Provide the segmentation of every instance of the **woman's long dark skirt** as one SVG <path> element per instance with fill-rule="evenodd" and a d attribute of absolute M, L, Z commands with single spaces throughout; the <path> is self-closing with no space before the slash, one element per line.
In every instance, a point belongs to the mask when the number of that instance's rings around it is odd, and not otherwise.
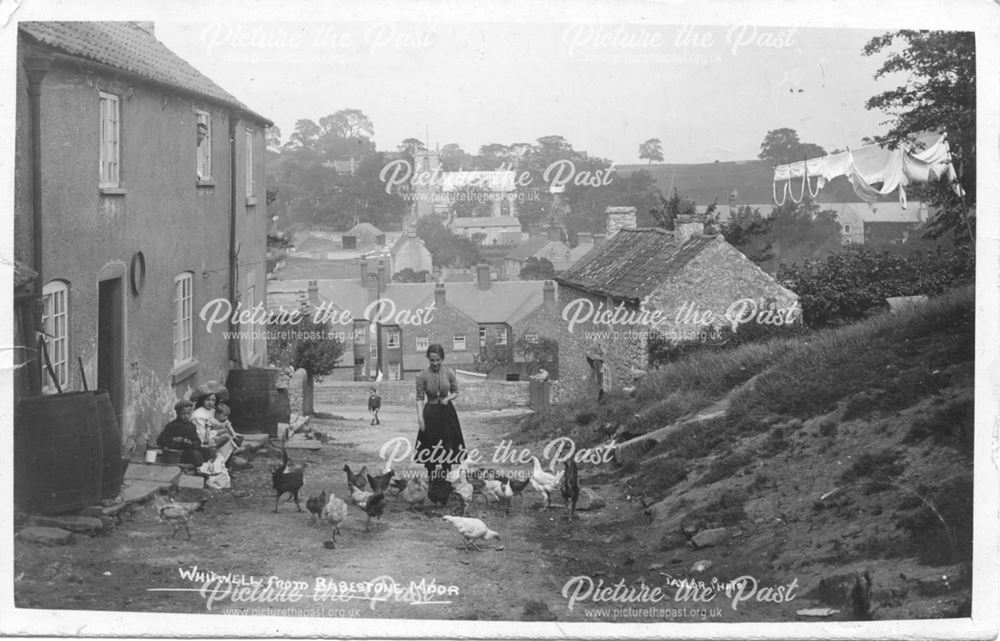
<path fill-rule="evenodd" d="M 451 402 L 445 405 L 426 403 L 423 409 L 423 414 L 425 429 L 424 433 L 418 432 L 415 444 L 415 459 L 420 460 L 431 456 L 434 445 L 441 443 L 439 450 L 434 456 L 434 460 L 422 463 L 431 476 L 437 467 L 445 474 L 464 456 L 465 448 L 464 439 L 456 410 Z"/>

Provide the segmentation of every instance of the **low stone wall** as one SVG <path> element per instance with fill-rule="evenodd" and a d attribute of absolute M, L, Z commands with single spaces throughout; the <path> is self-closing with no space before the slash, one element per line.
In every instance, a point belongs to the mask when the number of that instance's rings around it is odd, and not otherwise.
<path fill-rule="evenodd" d="M 485 410 L 504 409 L 514 407 L 526 407 L 529 403 L 529 382 L 484 381 L 464 383 L 460 385 L 460 396 L 455 405 L 460 409 Z M 336 407 L 349 407 L 356 410 L 367 410 L 367 400 L 372 382 L 349 382 L 325 380 L 315 385 L 314 406 L 319 410 L 336 412 Z M 410 408 L 414 406 L 415 390 L 413 379 L 403 381 L 385 381 L 375 384 L 382 401 L 383 408 L 392 407 L 401 407 Z"/>

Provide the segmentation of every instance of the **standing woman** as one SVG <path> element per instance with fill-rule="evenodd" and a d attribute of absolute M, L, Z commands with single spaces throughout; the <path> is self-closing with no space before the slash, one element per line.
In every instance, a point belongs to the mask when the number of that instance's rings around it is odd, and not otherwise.
<path fill-rule="evenodd" d="M 424 464 L 430 479 L 435 478 L 435 470 L 439 469 L 438 476 L 446 476 L 453 463 L 458 463 L 465 455 L 465 444 L 458 417 L 452 401 L 459 396 L 455 371 L 443 365 L 445 353 L 441 344 L 431 344 L 425 353 L 430 365 L 416 376 L 416 406 L 419 429 L 415 446 L 415 457 Z"/>

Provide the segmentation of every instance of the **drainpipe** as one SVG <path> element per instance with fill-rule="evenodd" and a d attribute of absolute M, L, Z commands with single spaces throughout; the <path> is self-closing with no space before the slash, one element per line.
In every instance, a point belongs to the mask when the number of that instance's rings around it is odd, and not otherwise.
<path fill-rule="evenodd" d="M 28 346 L 33 348 L 35 356 L 29 360 L 30 395 L 37 395 L 41 393 L 42 370 L 41 363 L 41 341 L 37 330 L 41 328 L 43 277 L 43 246 L 41 144 L 41 82 L 52 65 L 53 55 L 43 53 L 33 53 L 25 57 L 24 65 L 29 83 L 32 163 L 31 168 L 32 194 L 32 232 L 33 236 L 32 253 L 33 268 L 37 275 L 33 287 L 33 301 L 26 319 L 25 340 Z"/>
<path fill-rule="evenodd" d="M 230 209 L 229 232 L 229 269 L 228 278 L 229 302 L 234 313 L 230 315 L 228 322 L 229 335 L 228 344 L 228 351 L 229 359 L 237 368 L 243 369 L 239 340 L 235 333 L 236 326 L 234 320 L 237 301 L 237 283 L 238 255 L 236 226 L 237 218 L 237 165 L 236 138 L 237 123 L 238 119 L 235 114 L 229 113 L 230 179 Z"/>

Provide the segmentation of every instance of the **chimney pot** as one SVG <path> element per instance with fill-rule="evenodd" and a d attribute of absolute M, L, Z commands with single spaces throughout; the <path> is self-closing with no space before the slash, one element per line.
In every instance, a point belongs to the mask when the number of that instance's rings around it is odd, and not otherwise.
<path fill-rule="evenodd" d="M 319 305 L 318 282 L 315 280 L 310 280 L 307 287 L 308 291 L 308 296 L 309 304 L 313 307 L 318 307 Z"/>
<path fill-rule="evenodd" d="M 543 285 L 543 303 L 555 303 L 555 283 L 552 281 L 545 281 Z"/>
<path fill-rule="evenodd" d="M 439 282 L 435 284 L 434 292 L 435 302 L 435 306 L 443 306 L 446 301 L 446 291 L 444 283 Z"/>

